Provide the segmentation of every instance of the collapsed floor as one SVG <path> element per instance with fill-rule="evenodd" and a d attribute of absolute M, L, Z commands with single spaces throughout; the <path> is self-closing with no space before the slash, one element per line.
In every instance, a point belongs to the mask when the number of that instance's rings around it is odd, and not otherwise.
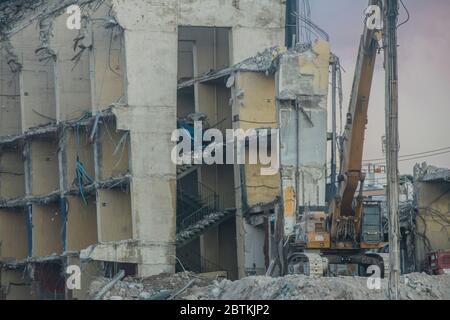
<path fill-rule="evenodd" d="M 386 279 L 381 279 L 381 290 L 370 290 L 367 284 L 368 278 L 350 277 L 322 278 L 313 278 L 301 275 L 294 275 L 281 278 L 274 278 L 261 276 L 250 277 L 234 282 L 224 279 L 213 280 L 203 276 L 190 273 L 179 273 L 172 276 L 164 275 L 144 279 L 132 278 L 126 278 L 122 281 L 117 282 L 112 289 L 106 292 L 101 299 L 108 300 L 164 300 L 168 299 L 189 300 L 387 300 L 387 283 Z M 414 273 L 402 277 L 400 288 L 400 299 L 405 300 L 450 300 L 450 275 L 430 276 L 426 274 Z M 93 298 L 111 279 L 100 278 L 93 282 L 90 292 Z"/>

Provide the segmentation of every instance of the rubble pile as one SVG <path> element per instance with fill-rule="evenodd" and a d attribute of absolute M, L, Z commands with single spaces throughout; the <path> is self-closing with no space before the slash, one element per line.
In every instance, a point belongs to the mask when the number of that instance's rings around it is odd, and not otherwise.
<path fill-rule="evenodd" d="M 237 282 L 223 281 L 216 287 L 209 290 L 205 291 L 206 295 L 200 297 L 204 299 L 232 299 L 255 300 L 383 300 L 387 298 L 387 281 L 382 279 L 381 290 L 369 289 L 368 282 L 368 278 L 350 277 L 322 278 L 314 278 L 303 276 L 288 276 L 283 278 L 255 277 L 247 278 Z M 423 300 L 450 299 L 450 276 L 433 277 L 423 274 L 411 274 L 401 278 L 401 292 L 400 297 L 404 300 Z"/>
<path fill-rule="evenodd" d="M 171 298 L 179 298 L 183 296 L 181 292 L 180 295 L 176 295 L 182 288 L 186 286 L 189 282 L 193 281 L 192 286 L 200 287 L 204 288 L 212 284 L 212 280 L 196 275 L 190 272 L 184 272 L 173 275 L 164 274 L 143 279 L 139 278 L 128 277 L 116 283 L 114 287 L 104 295 L 103 300 L 165 300 Z M 93 297 L 105 286 L 112 280 L 110 279 L 101 277 L 94 281 L 90 286 L 89 295 Z"/>
<path fill-rule="evenodd" d="M 190 273 L 181 273 L 171 276 L 160 276 L 144 279 L 126 279 L 116 284 L 114 288 L 103 297 L 107 300 L 161 300 L 170 299 L 193 300 L 383 300 L 387 299 L 387 280 L 381 279 L 381 290 L 369 289 L 368 278 L 350 277 L 320 278 L 314 278 L 301 275 L 293 275 L 280 278 L 262 277 L 250 277 L 234 282 L 227 280 L 209 280 L 201 276 Z M 400 296 L 402 300 L 450 300 L 450 275 L 436 276 L 416 273 L 402 276 L 400 290 Z M 104 278 L 102 283 L 101 281 L 93 284 L 91 288 L 93 295 L 108 281 Z"/>

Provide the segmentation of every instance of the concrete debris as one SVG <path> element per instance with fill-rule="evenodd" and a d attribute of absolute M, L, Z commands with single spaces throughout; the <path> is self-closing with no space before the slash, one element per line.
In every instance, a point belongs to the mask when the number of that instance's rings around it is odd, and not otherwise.
<path fill-rule="evenodd" d="M 251 277 L 236 282 L 224 281 L 218 285 L 219 289 L 213 290 L 213 288 L 198 294 L 198 298 L 205 299 L 272 300 L 383 300 L 387 299 L 387 281 L 383 279 L 381 282 L 381 290 L 370 290 L 367 285 L 369 278 L 348 277 L 326 278 L 312 278 L 301 275 L 302 276 L 289 276 L 282 278 L 258 277 Z M 401 299 L 406 300 L 430 300 L 443 299 L 445 300 L 450 298 L 450 276 L 434 277 L 423 274 L 411 274 L 402 278 L 401 293 Z"/>
<path fill-rule="evenodd" d="M 22 30 L 31 24 L 49 17 L 56 16 L 61 13 L 64 9 L 73 4 L 76 4 L 82 7 L 93 3 L 100 2 L 97 0 L 51 0 L 47 1 L 39 0 L 26 0 L 16 1 L 10 0 L 0 4 L 0 33 L 4 36 L 11 36 Z"/>
<path fill-rule="evenodd" d="M 143 279 L 134 279 L 128 278 L 118 283 L 105 295 L 104 300 L 120 299 L 125 300 L 166 300 L 174 293 L 192 283 L 188 288 L 175 298 L 181 300 L 387 300 L 387 280 L 381 279 L 381 290 L 372 290 L 368 288 L 368 278 L 352 277 L 320 278 L 314 278 L 301 275 L 292 275 L 281 278 L 261 277 L 250 277 L 234 282 L 227 280 L 209 280 L 193 273 L 180 273 L 172 276 L 164 275 Z M 450 299 L 450 275 L 436 276 L 431 276 L 424 274 L 415 273 L 403 276 L 401 280 L 400 294 L 401 300 L 445 300 Z M 108 279 L 102 279 L 93 283 L 91 287 L 91 295 L 107 283 Z"/>
<path fill-rule="evenodd" d="M 143 279 L 127 277 L 122 281 L 117 282 L 113 288 L 103 296 L 103 300 L 115 300 L 118 296 L 122 300 L 164 300 L 168 299 L 190 284 L 189 288 L 177 295 L 174 299 L 182 299 L 192 290 L 199 288 L 205 288 L 212 284 L 212 280 L 188 272 L 172 275 L 164 274 Z M 111 280 L 106 278 L 100 278 L 92 282 L 89 292 L 90 297 L 94 297 Z"/>
<path fill-rule="evenodd" d="M 268 74 L 272 74 L 276 71 L 275 62 L 279 56 L 285 50 L 278 46 L 274 47 L 268 48 L 252 57 L 246 59 L 241 62 L 229 67 L 218 70 L 214 70 L 193 79 L 191 79 L 178 84 L 178 89 L 180 89 L 191 86 L 195 83 L 202 83 L 222 78 L 227 77 L 238 71 L 257 72 L 264 72 Z M 234 84 L 235 79 L 232 75 L 227 81 L 227 88 L 231 88 Z"/>
<path fill-rule="evenodd" d="M 282 49 L 279 47 L 273 47 L 265 50 L 259 53 L 255 56 L 247 59 L 237 64 L 234 68 L 235 70 L 244 71 L 252 71 L 259 72 L 266 71 L 271 72 L 269 71 L 273 68 L 273 64 L 276 58 L 282 53 Z"/>
<path fill-rule="evenodd" d="M 433 166 L 429 166 L 425 161 L 422 165 L 417 164 L 414 168 L 414 177 L 416 181 L 429 182 L 435 181 L 450 182 L 450 169 L 440 168 L 438 168 Z"/>

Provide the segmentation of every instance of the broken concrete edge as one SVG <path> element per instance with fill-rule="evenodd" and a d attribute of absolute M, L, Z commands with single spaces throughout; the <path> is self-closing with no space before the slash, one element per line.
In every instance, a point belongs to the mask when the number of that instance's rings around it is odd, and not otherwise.
<path fill-rule="evenodd" d="M 50 256 L 42 257 L 31 257 L 24 259 L 19 260 L 11 258 L 3 257 L 0 261 L 0 269 L 13 270 L 21 269 L 31 264 L 37 264 L 53 262 L 64 262 L 64 259 L 72 257 L 78 257 L 80 253 L 76 252 L 66 252 L 59 255 L 55 254 Z"/>
<path fill-rule="evenodd" d="M 414 180 L 421 182 L 450 182 L 450 169 L 442 168 L 438 168 L 434 166 L 430 166 L 425 162 L 421 164 L 417 164 L 414 168 Z"/>
<path fill-rule="evenodd" d="M 272 214 L 275 207 L 281 200 L 278 196 L 277 198 L 270 202 L 263 203 L 259 203 L 250 207 L 246 212 L 246 215 L 256 215 L 268 213 L 272 212 Z"/>
<path fill-rule="evenodd" d="M 98 261 L 122 263 L 128 263 L 152 266 L 153 268 L 161 266 L 161 273 L 164 273 L 164 270 L 167 265 L 175 265 L 176 256 L 175 255 L 175 243 L 159 242 L 131 239 L 114 242 L 99 243 L 91 246 L 86 249 L 80 251 L 79 257 L 81 262 L 90 261 Z M 167 250 L 173 251 L 173 254 L 169 255 L 166 254 Z"/>
<path fill-rule="evenodd" d="M 98 115 L 90 115 L 82 120 L 76 120 L 62 121 L 58 123 L 52 123 L 38 127 L 29 129 L 22 134 L 13 135 L 5 136 L 0 138 L 0 145 L 10 145 L 18 143 L 20 141 L 26 140 L 33 137 L 43 136 L 56 133 L 60 130 L 67 127 L 73 128 L 77 126 L 85 126 L 94 125 L 99 116 L 100 119 L 106 119 L 114 117 L 113 109 L 117 106 L 112 106 L 100 112 L 99 111 Z"/>
<path fill-rule="evenodd" d="M 22 198 L 10 200 L 4 200 L 0 201 L 0 208 L 4 209 L 25 207 L 32 204 L 48 204 L 57 202 L 61 197 L 70 196 L 79 196 L 80 192 L 78 188 L 71 188 L 73 189 L 60 191 L 60 190 L 53 191 L 49 194 L 40 196 L 26 196 Z M 84 187 L 85 194 L 90 195 L 94 194 L 96 190 L 103 189 L 110 189 L 118 187 L 129 186 L 132 178 L 131 174 L 120 175 L 122 176 L 113 177 L 106 179 L 94 182 L 94 183 Z"/>
<path fill-rule="evenodd" d="M 57 16 L 64 10 L 71 5 L 76 4 L 81 7 L 83 7 L 92 3 L 100 1 L 98 0 L 59 0 L 45 1 L 23 0 L 21 2 L 21 10 L 8 10 L 10 6 L 18 6 L 17 1 L 10 0 L 0 4 L 0 34 L 2 35 L 2 39 L 5 38 L 10 37 L 24 29 L 30 25 L 52 16 Z M 20 16 L 16 14 L 20 12 Z"/>
<path fill-rule="evenodd" d="M 276 46 L 268 48 L 252 57 L 246 59 L 230 67 L 225 68 L 207 73 L 196 78 L 181 82 L 178 85 L 178 90 L 192 86 L 197 83 L 206 83 L 210 81 L 216 80 L 231 76 L 236 72 L 256 72 L 274 74 L 278 67 L 278 60 L 285 55 L 295 55 L 304 54 L 306 51 L 314 49 L 314 45 L 308 44 L 303 44 L 292 49 L 288 49 L 284 47 Z M 232 87 L 234 80 L 227 83 L 228 87 Z"/>
<path fill-rule="evenodd" d="M 168 264 L 175 264 L 176 257 L 174 251 L 172 255 L 166 255 L 167 250 L 173 250 L 175 243 L 158 242 L 130 239 L 121 241 L 100 243 L 91 246 L 78 252 L 65 252 L 59 255 L 55 254 L 45 257 L 31 257 L 19 260 L 11 258 L 3 257 L 0 261 L 0 269 L 7 269 L 11 270 L 23 268 L 31 264 L 47 263 L 52 262 L 59 262 L 64 263 L 66 258 L 79 258 L 81 263 L 87 263 L 92 261 L 103 262 L 108 262 L 132 264 L 137 264 L 157 268 L 160 266 L 161 271 L 155 274 L 165 273 L 165 269 Z M 160 255 L 155 255 L 155 250 L 160 249 Z"/>

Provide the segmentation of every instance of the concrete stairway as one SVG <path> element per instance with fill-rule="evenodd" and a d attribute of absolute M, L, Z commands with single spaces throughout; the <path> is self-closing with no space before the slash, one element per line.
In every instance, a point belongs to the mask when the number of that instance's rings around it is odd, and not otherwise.
<path fill-rule="evenodd" d="M 193 172 L 199 168 L 199 165 L 189 164 L 185 165 L 181 165 L 177 166 L 177 180 L 179 180 L 183 178 Z"/>
<path fill-rule="evenodd" d="M 216 212 L 205 214 L 200 220 L 199 218 L 197 222 L 187 226 L 181 230 L 177 231 L 176 240 L 176 245 L 178 248 L 182 247 L 199 238 L 202 234 L 226 221 L 235 215 L 236 209 L 227 209 L 220 212 Z"/>
<path fill-rule="evenodd" d="M 222 209 L 220 199 L 218 195 L 215 191 L 200 183 L 194 188 L 190 188 L 184 191 L 180 185 L 177 189 L 177 225 L 176 246 L 180 248 L 199 238 L 205 232 L 234 216 L 236 209 Z M 177 181 L 199 168 L 195 165 L 183 165 L 177 167 Z"/>

